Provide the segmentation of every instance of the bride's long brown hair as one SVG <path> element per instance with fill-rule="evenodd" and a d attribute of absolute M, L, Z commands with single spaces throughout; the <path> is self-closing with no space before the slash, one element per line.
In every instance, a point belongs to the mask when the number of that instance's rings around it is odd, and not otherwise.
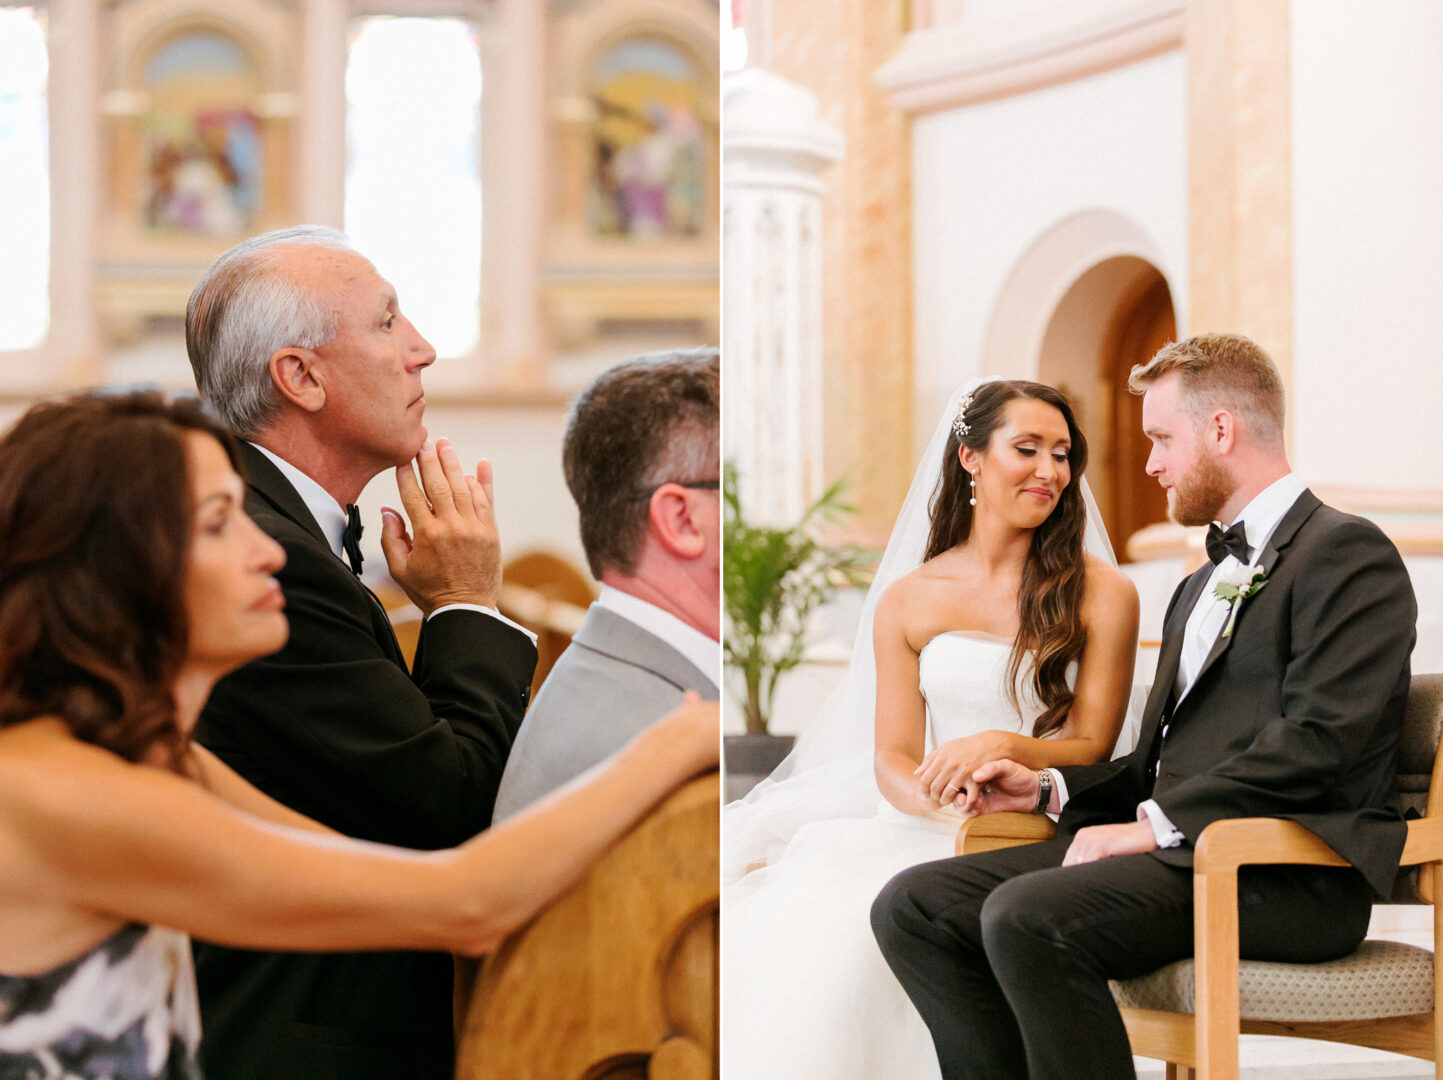
<path fill-rule="evenodd" d="M 987 450 L 994 432 L 1005 420 L 1007 403 L 1020 399 L 1038 400 L 1057 409 L 1066 420 L 1071 444 L 1068 454 L 1071 476 L 1051 514 L 1034 530 L 1018 590 L 1019 630 L 1011 649 L 1007 671 L 1007 687 L 1010 700 L 1018 709 L 1017 680 L 1023 658 L 1030 652 L 1036 655 L 1032 682 L 1043 711 L 1033 725 L 1033 735 L 1041 738 L 1059 729 L 1066 719 L 1075 696 L 1067 680 L 1068 667 L 1081 656 L 1087 636 L 1080 617 L 1085 578 L 1083 539 L 1086 526 L 1086 509 L 1079 484 L 1087 463 L 1087 444 L 1065 395 L 1048 385 L 1026 381 L 998 381 L 981 384 L 973 393 L 965 411 L 966 436 L 951 432 L 946 445 L 940 478 L 931 503 L 931 525 L 925 558 L 930 559 L 969 539 L 972 526 L 971 479 L 960 463 L 959 448 L 964 445 L 977 452 Z"/>

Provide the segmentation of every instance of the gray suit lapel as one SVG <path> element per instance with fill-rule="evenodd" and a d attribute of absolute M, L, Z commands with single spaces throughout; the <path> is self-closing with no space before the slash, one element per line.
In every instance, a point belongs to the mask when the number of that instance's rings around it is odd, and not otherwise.
<path fill-rule="evenodd" d="M 718 691 L 714 673 L 703 672 L 663 639 L 609 610 L 594 603 L 589 609 L 582 625 L 572 639 L 572 647 L 580 646 L 617 662 L 643 669 L 673 685 L 679 690 L 696 690 L 705 698 L 714 698 Z"/>

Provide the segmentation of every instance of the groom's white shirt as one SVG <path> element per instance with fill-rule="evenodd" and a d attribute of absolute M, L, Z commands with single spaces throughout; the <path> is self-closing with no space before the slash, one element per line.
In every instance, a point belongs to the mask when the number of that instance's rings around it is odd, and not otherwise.
<path fill-rule="evenodd" d="M 1175 688 L 1175 700 L 1179 702 L 1185 697 L 1223 628 L 1232 604 L 1215 596 L 1214 588 L 1226 570 L 1244 565 L 1230 553 L 1221 562 L 1215 565 L 1186 623 Z M 1250 564 L 1255 562 L 1281 520 L 1305 490 L 1304 482 L 1294 473 L 1289 472 L 1259 493 L 1227 527 L 1242 521 L 1249 549 Z M 1148 798 L 1138 806 L 1137 820 L 1148 819 L 1159 847 L 1175 847 L 1185 839 L 1184 834 L 1174 826 L 1154 800 Z M 1057 770 L 1050 769 L 1059 797 L 1059 808 L 1069 799 L 1065 783 Z"/>

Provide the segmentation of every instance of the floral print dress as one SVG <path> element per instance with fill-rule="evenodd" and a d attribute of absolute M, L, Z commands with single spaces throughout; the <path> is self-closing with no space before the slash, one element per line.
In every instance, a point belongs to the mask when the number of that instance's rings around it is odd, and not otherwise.
<path fill-rule="evenodd" d="M 174 930 L 130 924 L 71 961 L 43 974 L 22 976 L 0 974 L 0 1080 L 202 1080 L 196 1061 L 200 1026 L 188 936 Z"/>

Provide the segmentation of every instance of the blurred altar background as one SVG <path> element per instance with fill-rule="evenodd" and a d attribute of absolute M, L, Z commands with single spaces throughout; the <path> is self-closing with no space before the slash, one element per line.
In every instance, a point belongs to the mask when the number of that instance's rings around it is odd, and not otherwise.
<path fill-rule="evenodd" d="M 403 308 L 440 355 L 426 375 L 429 430 L 453 438 L 466 460 L 488 455 L 496 466 L 498 512 L 507 559 L 529 551 L 552 554 L 585 574 L 572 503 L 561 478 L 560 443 L 568 403 L 598 371 L 636 352 L 718 340 L 718 5 L 714 0 L 45 0 L 0 11 L 0 426 L 36 399 L 95 384 L 193 387 L 183 342 L 183 307 L 196 278 L 214 256 L 247 235 L 303 221 L 343 228 L 396 286 Z M 382 475 L 361 502 L 379 570 L 379 505 L 395 501 L 394 480 Z"/>

